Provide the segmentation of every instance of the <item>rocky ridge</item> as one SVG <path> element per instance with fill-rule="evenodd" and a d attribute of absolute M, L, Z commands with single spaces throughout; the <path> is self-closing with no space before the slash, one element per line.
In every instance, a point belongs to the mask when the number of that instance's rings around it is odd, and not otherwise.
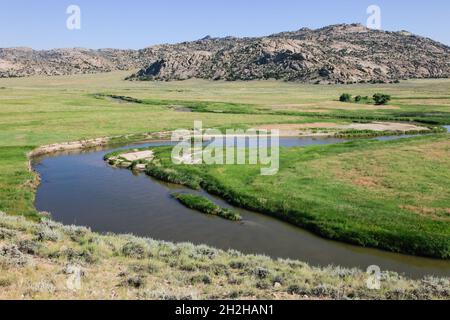
<path fill-rule="evenodd" d="M 200 40 L 175 44 L 156 45 L 142 50 L 126 50 L 106 49 L 100 50 L 78 49 L 61 49 L 46 51 L 36 51 L 24 48 L 0 49 L 0 77 L 15 77 L 35 75 L 59 75 L 102 72 L 139 69 L 139 71 L 129 76 L 128 80 L 160 80 L 165 81 L 195 78 L 215 80 L 246 80 L 269 79 L 315 83 L 385 82 L 413 78 L 446 78 L 450 76 L 450 47 L 430 39 L 418 36 L 405 31 L 393 32 L 369 29 L 359 24 L 341 24 L 314 30 L 305 28 L 292 32 L 285 32 L 257 38 L 237 38 L 233 37 L 215 38 L 208 36 Z"/>

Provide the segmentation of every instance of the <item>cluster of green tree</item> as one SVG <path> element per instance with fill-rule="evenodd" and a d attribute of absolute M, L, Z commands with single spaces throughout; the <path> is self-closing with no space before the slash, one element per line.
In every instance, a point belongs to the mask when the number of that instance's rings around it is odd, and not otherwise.
<path fill-rule="evenodd" d="M 368 103 L 372 101 L 376 105 L 384 105 L 388 103 L 391 99 L 391 96 L 386 94 L 378 93 L 374 94 L 370 100 L 368 96 L 361 96 L 359 95 L 354 97 L 350 94 L 346 93 L 344 93 L 340 96 L 339 100 L 342 102 L 347 102 L 364 103 Z"/>

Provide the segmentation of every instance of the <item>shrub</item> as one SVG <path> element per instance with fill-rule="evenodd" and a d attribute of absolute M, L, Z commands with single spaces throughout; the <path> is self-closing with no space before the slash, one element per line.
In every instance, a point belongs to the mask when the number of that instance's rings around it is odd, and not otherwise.
<path fill-rule="evenodd" d="M 135 264 L 130 266 L 130 270 L 131 270 L 136 273 L 144 273 L 153 274 L 159 272 L 159 271 L 161 267 L 159 264 L 153 263 L 145 263 L 143 264 Z"/>
<path fill-rule="evenodd" d="M 355 97 L 354 100 L 355 103 L 367 103 L 371 102 L 371 101 L 368 96 L 363 96 L 359 95 Z"/>
<path fill-rule="evenodd" d="M 41 229 L 36 232 L 37 240 L 42 242 L 45 241 L 50 241 L 54 242 L 58 241 L 61 237 L 61 234 L 57 231 L 50 228 L 50 227 L 45 226 L 40 228 Z"/>
<path fill-rule="evenodd" d="M 386 94 L 377 93 L 373 95 L 373 99 L 376 105 L 384 105 L 390 101 L 391 100 L 391 96 Z"/>
<path fill-rule="evenodd" d="M 237 278 L 233 276 L 230 276 L 228 280 L 228 284 L 233 285 L 238 285 L 242 284 L 243 280 L 241 278 Z"/>
<path fill-rule="evenodd" d="M 8 278 L 0 278 L 0 287 L 6 287 L 10 286 L 14 283 L 12 279 Z"/>
<path fill-rule="evenodd" d="M 197 270 L 198 269 L 197 264 L 192 261 L 193 260 L 187 260 L 183 259 L 178 262 L 178 266 L 180 270 L 188 272 L 193 272 Z M 174 267 L 176 266 L 176 262 L 172 262 L 172 267 Z"/>
<path fill-rule="evenodd" d="M 326 284 L 322 284 L 312 289 L 311 291 L 314 296 L 321 297 L 326 297 L 334 299 L 337 299 L 339 296 L 339 290 L 336 288 Z"/>
<path fill-rule="evenodd" d="M 229 264 L 232 269 L 243 269 L 247 267 L 247 263 L 243 261 L 231 261 L 230 264 Z"/>
<path fill-rule="evenodd" d="M 5 265 L 15 267 L 23 267 L 29 264 L 30 260 L 22 253 L 16 245 L 9 245 L 11 246 L 6 246 L 2 248 L 0 248 L 0 266 Z"/>
<path fill-rule="evenodd" d="M 253 274 L 260 279 L 264 279 L 267 278 L 270 273 L 271 272 L 267 269 L 262 267 L 257 267 L 257 268 L 253 270 Z"/>
<path fill-rule="evenodd" d="M 343 93 L 340 97 L 339 100 L 342 102 L 350 102 L 352 97 L 351 95 L 347 93 Z"/>
<path fill-rule="evenodd" d="M 0 226 L 0 240 L 10 239 L 16 236 L 16 234 L 15 232 L 8 229 L 2 228 Z"/>
<path fill-rule="evenodd" d="M 18 249 L 23 253 L 33 255 L 37 255 L 41 247 L 41 244 L 35 241 L 31 240 L 23 240 L 18 243 Z"/>
<path fill-rule="evenodd" d="M 196 275 L 191 278 L 190 281 L 193 284 L 202 283 L 206 285 L 211 284 L 212 282 L 211 278 L 207 275 Z"/>
<path fill-rule="evenodd" d="M 329 274 L 335 276 L 336 276 L 342 279 L 348 277 L 356 277 L 360 272 L 361 271 L 355 268 L 351 269 L 349 269 L 338 266 L 336 267 L 329 267 L 326 269 Z"/>
<path fill-rule="evenodd" d="M 271 287 L 269 283 L 264 281 L 260 281 L 256 283 L 256 288 L 257 288 L 261 290 L 266 290 L 270 288 Z"/>
<path fill-rule="evenodd" d="M 308 295 L 310 294 L 310 290 L 306 287 L 293 284 L 295 285 L 290 285 L 287 290 L 288 293 L 294 295 Z"/>
<path fill-rule="evenodd" d="M 83 261 L 89 264 L 91 264 L 95 263 L 100 259 L 94 254 L 93 249 L 89 248 L 80 250 L 76 250 L 72 248 L 68 248 L 64 250 L 59 254 L 58 255 L 59 257 L 63 256 L 67 258 L 70 262 L 83 262 Z"/>
<path fill-rule="evenodd" d="M 242 253 L 238 251 L 233 249 L 229 249 L 227 252 L 229 256 L 230 255 L 232 257 L 238 257 L 242 256 Z"/>
<path fill-rule="evenodd" d="M 212 263 L 212 264 L 208 266 L 205 266 L 202 268 L 212 273 L 217 276 L 221 275 L 225 275 L 227 276 L 230 274 L 229 269 L 227 265 L 222 263 Z"/>
<path fill-rule="evenodd" d="M 131 241 L 127 243 L 122 247 L 122 254 L 127 257 L 138 259 L 144 259 L 146 256 L 146 249 L 143 244 L 138 243 L 134 241 Z"/>
<path fill-rule="evenodd" d="M 276 276 L 272 279 L 272 283 L 275 285 L 277 283 L 281 284 L 281 286 L 284 282 L 284 278 L 282 276 L 278 275 Z"/>
<path fill-rule="evenodd" d="M 76 226 L 70 225 L 72 226 L 65 226 L 64 229 L 65 233 L 70 237 L 72 241 L 79 242 L 81 242 L 83 238 L 89 234 L 90 233 L 90 229 L 83 227 Z"/>
<path fill-rule="evenodd" d="M 220 210 L 218 214 L 220 216 L 223 218 L 233 221 L 238 221 L 242 220 L 242 217 L 240 215 L 229 209 L 224 208 L 220 208 Z"/>
<path fill-rule="evenodd" d="M 243 292 L 241 291 L 234 291 L 229 294 L 229 299 L 235 299 L 235 300 L 242 296 L 243 294 Z"/>
<path fill-rule="evenodd" d="M 121 283 L 122 286 L 128 286 L 137 289 L 145 287 L 145 279 L 143 276 L 139 275 L 135 276 L 131 276 Z"/>
<path fill-rule="evenodd" d="M 31 285 L 28 291 L 28 294 L 32 295 L 38 293 L 48 293 L 52 294 L 56 291 L 56 287 L 53 281 L 43 280 L 40 281 Z"/>
<path fill-rule="evenodd" d="M 428 276 L 421 281 L 422 287 L 421 289 L 422 293 L 426 293 L 431 296 L 450 297 L 450 280 L 446 278 L 438 278 L 430 276 Z"/>
<path fill-rule="evenodd" d="M 204 245 L 200 245 L 194 249 L 194 253 L 192 255 L 193 258 L 204 257 L 211 259 L 214 259 L 218 254 L 218 250 Z"/>

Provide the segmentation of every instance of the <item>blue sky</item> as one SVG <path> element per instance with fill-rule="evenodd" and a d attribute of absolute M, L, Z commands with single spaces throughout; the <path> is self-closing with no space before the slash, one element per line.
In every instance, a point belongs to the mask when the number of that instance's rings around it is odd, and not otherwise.
<path fill-rule="evenodd" d="M 430 0 L 426 1 L 406 0 L 278 0 L 168 0 L 162 1 L 146 0 L 128 0 L 124 1 L 108 0 L 41 0 L 37 1 L 23 0 L 0 0 L 0 47 L 26 46 L 41 49 L 68 47 L 108 48 L 141 48 L 160 43 L 173 43 L 198 39 L 206 35 L 219 36 L 260 36 L 282 31 L 296 30 L 302 27 L 316 28 L 332 24 L 357 22 L 365 24 L 367 17 L 366 10 L 369 5 L 376 4 L 382 8 L 382 28 L 386 30 L 407 30 L 420 35 L 426 36 L 450 45 L 450 0 Z M 66 28 L 66 9 L 71 3 L 81 7 L 82 29 L 70 31 Z"/>

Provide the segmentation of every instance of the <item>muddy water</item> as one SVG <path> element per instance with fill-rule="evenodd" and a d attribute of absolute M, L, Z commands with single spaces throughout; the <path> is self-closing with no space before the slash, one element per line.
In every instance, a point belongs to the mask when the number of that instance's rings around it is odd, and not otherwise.
<path fill-rule="evenodd" d="M 186 208 L 170 197 L 173 192 L 195 192 L 179 186 L 159 182 L 142 174 L 137 176 L 128 170 L 118 169 L 107 166 L 103 160 L 104 155 L 112 150 L 98 150 L 86 152 L 76 152 L 57 154 L 36 160 L 33 167 L 41 174 L 42 182 L 37 191 L 36 206 L 39 210 L 51 212 L 54 219 L 63 223 L 88 226 L 99 232 L 131 233 L 162 240 L 180 242 L 188 241 L 197 244 L 205 244 L 224 249 L 234 249 L 247 253 L 257 253 L 276 257 L 298 259 L 317 266 L 338 265 L 365 269 L 371 265 L 378 265 L 384 270 L 396 271 L 415 278 L 427 275 L 450 276 L 450 262 L 391 253 L 378 250 L 358 247 L 324 239 L 302 229 L 264 215 L 236 208 L 245 220 L 241 223 L 231 222 L 220 218 L 208 216 Z M 330 138 L 282 138 L 280 144 L 287 147 L 337 143 L 345 140 Z M 153 143 L 125 147 L 132 148 L 153 145 L 167 145 L 167 143 Z M 200 191 L 221 205 L 231 207 L 219 199 Z"/>

